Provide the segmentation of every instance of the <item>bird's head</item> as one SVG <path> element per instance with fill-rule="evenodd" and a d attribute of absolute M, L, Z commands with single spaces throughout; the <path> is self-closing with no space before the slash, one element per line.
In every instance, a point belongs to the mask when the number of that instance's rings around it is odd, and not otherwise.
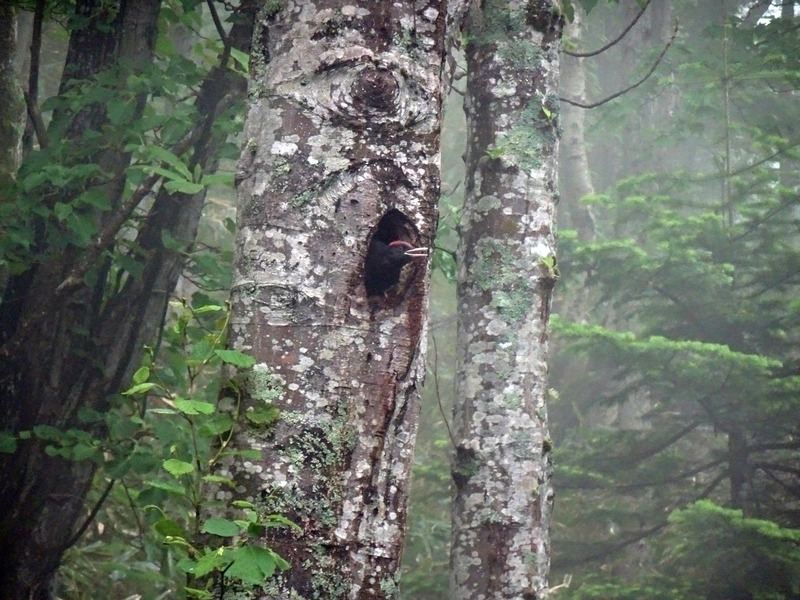
<path fill-rule="evenodd" d="M 395 240 L 387 245 L 396 252 L 400 250 L 403 250 L 403 255 L 411 258 L 426 258 L 428 255 L 429 249 L 425 247 L 414 247 L 409 242 L 402 240 Z"/>

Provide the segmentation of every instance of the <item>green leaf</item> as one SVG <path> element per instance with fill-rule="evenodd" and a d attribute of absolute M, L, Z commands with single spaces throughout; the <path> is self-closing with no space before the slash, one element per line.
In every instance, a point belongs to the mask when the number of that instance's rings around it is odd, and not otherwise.
<path fill-rule="evenodd" d="M 222 570 L 230 563 L 229 552 L 226 552 L 224 548 L 209 551 L 198 559 L 196 564 L 191 572 L 197 577 L 203 577 L 216 570 Z"/>
<path fill-rule="evenodd" d="M 256 360 L 252 357 L 244 353 L 234 350 L 216 350 L 215 354 L 221 358 L 226 363 L 242 368 L 250 368 L 256 364 Z"/>
<path fill-rule="evenodd" d="M 502 147 L 496 147 L 486 150 L 487 156 L 492 159 L 498 159 L 506 153 L 506 148 Z"/>
<path fill-rule="evenodd" d="M 118 125 L 130 122 L 135 113 L 136 103 L 133 99 L 116 96 L 106 103 L 106 113 L 111 124 Z"/>
<path fill-rule="evenodd" d="M 214 342 L 209 339 L 203 339 L 196 343 L 192 350 L 190 363 L 194 366 L 198 365 L 207 360 L 212 354 L 214 347 Z"/>
<path fill-rule="evenodd" d="M 191 181 L 192 180 L 192 176 L 186 164 L 176 155 L 167 149 L 156 146 L 147 146 L 147 153 L 152 157 L 168 164 L 183 177 L 183 179 Z"/>
<path fill-rule="evenodd" d="M 226 310 L 223 306 L 210 304 L 211 305 L 205 305 L 193 310 L 194 314 L 201 314 L 209 312 L 218 312 Z"/>
<path fill-rule="evenodd" d="M 73 213 L 73 208 L 71 204 L 67 204 L 60 202 L 56 202 L 54 206 L 54 212 L 56 216 L 59 221 L 63 221 L 69 216 Z"/>
<path fill-rule="evenodd" d="M 172 415 L 177 414 L 178 411 L 174 410 L 170 408 L 148 408 L 147 411 L 148 413 L 159 414 L 163 414 Z"/>
<path fill-rule="evenodd" d="M 5 453 L 10 454 L 15 452 L 17 448 L 17 438 L 9 431 L 0 431 L 0 453 Z"/>
<path fill-rule="evenodd" d="M 67 226 L 75 235 L 74 239 L 70 240 L 71 243 L 80 247 L 85 247 L 90 244 L 94 235 L 97 231 L 97 222 L 94 216 L 90 214 L 80 214 L 72 212 L 65 219 Z"/>
<path fill-rule="evenodd" d="M 231 57 L 233 58 L 235 62 L 239 64 L 241 68 L 241 71 L 247 74 L 249 70 L 249 55 L 235 48 L 230 48 Z"/>
<path fill-rule="evenodd" d="M 72 460 L 81 461 L 94 457 L 99 457 L 99 448 L 86 444 L 77 444 L 72 448 L 71 455 Z"/>
<path fill-rule="evenodd" d="M 144 382 L 133 386 L 127 390 L 123 392 L 123 395 L 133 395 L 143 393 L 149 391 L 157 386 L 157 384 L 152 382 Z"/>
<path fill-rule="evenodd" d="M 186 491 L 181 487 L 176 486 L 176 485 L 154 480 L 145 483 L 149 486 L 153 488 L 168 492 L 169 493 L 181 496 L 186 496 Z"/>
<path fill-rule="evenodd" d="M 191 415 L 206 414 L 204 415 L 212 414 L 215 410 L 215 405 L 211 403 L 202 401 L 178 398 L 174 402 L 175 407 L 181 412 L 185 414 Z"/>
<path fill-rule="evenodd" d="M 201 532 L 223 537 L 232 537 L 239 534 L 241 532 L 241 528 L 234 522 L 226 519 L 218 518 L 211 518 L 206 521 L 201 529 Z"/>
<path fill-rule="evenodd" d="M 267 527 L 287 527 L 293 529 L 298 532 L 302 532 L 302 528 L 291 520 L 279 514 L 271 514 L 266 517 L 263 524 Z"/>
<path fill-rule="evenodd" d="M 103 210 L 109 210 L 111 207 L 111 200 L 110 200 L 107 192 L 100 188 L 90 188 L 75 198 L 74 204 L 89 206 Z"/>
<path fill-rule="evenodd" d="M 260 450 L 253 448 L 248 448 L 237 451 L 237 455 L 244 459 L 255 460 L 260 460 L 262 457 Z"/>
<path fill-rule="evenodd" d="M 164 184 L 166 190 L 171 193 L 177 192 L 189 195 L 193 195 L 203 191 L 205 186 L 199 183 L 194 183 L 187 180 L 175 180 L 173 181 L 169 181 Z"/>
<path fill-rule="evenodd" d="M 170 536 L 176 538 L 185 538 L 187 537 L 186 533 L 178 523 L 172 519 L 168 518 L 163 518 L 153 523 L 153 528 L 156 532 L 165 537 Z"/>
<path fill-rule="evenodd" d="M 241 579 L 245 584 L 257 585 L 262 583 L 274 574 L 276 567 L 284 569 L 288 567 L 288 563 L 271 550 L 255 546 L 246 546 L 233 550 L 233 560 L 231 566 L 225 571 L 228 577 Z"/>
<path fill-rule="evenodd" d="M 33 433 L 40 439 L 49 441 L 63 439 L 64 433 L 62 430 L 48 425 L 38 425 L 33 427 Z"/>
<path fill-rule="evenodd" d="M 185 557 L 180 560 L 176 563 L 177 568 L 186 573 L 193 573 L 197 565 L 197 561 L 196 561 L 189 557 Z"/>
<path fill-rule="evenodd" d="M 203 176 L 202 180 L 201 180 L 204 186 L 218 185 L 231 186 L 234 184 L 234 174 L 229 172 L 222 172 Z"/>
<path fill-rule="evenodd" d="M 216 475 L 205 475 L 202 479 L 207 482 L 227 486 L 232 488 L 235 487 L 235 482 L 229 478 Z"/>
<path fill-rule="evenodd" d="M 150 369 L 146 366 L 142 366 L 135 372 L 132 379 L 134 384 L 138 385 L 146 382 L 149 377 L 150 373 Z"/>
<path fill-rule="evenodd" d="M 162 462 L 162 466 L 171 474 L 177 477 L 194 472 L 195 468 L 192 463 L 187 462 L 176 459 L 168 459 Z"/>
<path fill-rule="evenodd" d="M 233 420 L 230 415 L 222 413 L 217 413 L 199 426 L 198 431 L 203 437 L 212 437 L 223 434 L 231 429 L 234 424 Z"/>
<path fill-rule="evenodd" d="M 251 423 L 258 425 L 267 425 L 273 423 L 279 418 L 280 410 L 273 406 L 265 406 L 246 411 L 244 415 Z"/>

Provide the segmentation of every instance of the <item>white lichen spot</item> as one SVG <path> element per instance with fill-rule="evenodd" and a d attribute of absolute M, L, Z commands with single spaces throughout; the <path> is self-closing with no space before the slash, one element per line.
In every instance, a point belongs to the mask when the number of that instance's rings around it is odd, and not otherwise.
<path fill-rule="evenodd" d="M 368 10 L 351 5 L 347 5 L 341 8 L 341 13 L 345 16 L 356 16 L 363 17 L 369 14 Z"/>
<path fill-rule="evenodd" d="M 275 141 L 272 145 L 271 149 L 271 153 L 275 155 L 286 156 L 290 156 L 294 154 L 299 150 L 297 144 L 290 142 L 279 141 Z"/>
<path fill-rule="evenodd" d="M 424 11 L 423 15 L 426 19 L 430 21 L 434 21 L 437 19 L 438 15 L 439 14 L 437 10 L 431 7 L 430 7 Z"/>
<path fill-rule="evenodd" d="M 508 324 L 505 319 L 498 318 L 491 320 L 486 328 L 486 333 L 491 336 L 498 336 L 502 335 L 507 332 L 508 328 Z"/>

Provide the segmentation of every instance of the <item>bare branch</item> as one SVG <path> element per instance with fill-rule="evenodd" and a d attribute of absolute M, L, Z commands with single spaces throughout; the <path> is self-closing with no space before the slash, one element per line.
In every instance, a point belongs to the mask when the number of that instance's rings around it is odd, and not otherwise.
<path fill-rule="evenodd" d="M 112 479 L 108 483 L 101 495 L 84 521 L 69 540 L 64 544 L 63 549 L 65 550 L 73 546 L 85 532 L 96 517 L 108 496 L 112 490 L 116 480 Z"/>
<path fill-rule="evenodd" d="M 43 149 L 49 147 L 49 140 L 47 132 L 39 106 L 34 97 L 28 90 L 23 93 L 28 115 L 33 126 L 37 139 L 39 143 L 39 147 Z"/>
<path fill-rule="evenodd" d="M 435 392 L 440 412 L 443 418 L 444 423 L 453 448 L 458 448 L 453 435 L 446 415 L 442 403 L 439 387 L 439 377 L 438 352 L 436 344 L 436 336 L 432 334 L 431 337 L 433 347 L 434 355 L 433 375 Z"/>
<path fill-rule="evenodd" d="M 219 35 L 222 42 L 226 49 L 229 47 L 228 37 L 224 29 L 218 14 L 214 5 L 213 0 L 208 0 L 206 2 L 213 20 L 216 29 Z"/>
<path fill-rule="evenodd" d="M 671 46 L 676 38 L 679 28 L 677 20 L 672 36 L 650 69 L 640 80 L 629 86 L 603 99 L 593 103 L 586 104 L 568 99 L 560 96 L 558 100 L 577 107 L 587 109 L 595 108 L 621 96 L 643 84 L 654 72 L 663 59 L 667 51 Z"/>
<path fill-rule="evenodd" d="M 640 11 L 627 27 L 624 28 L 620 35 L 595 51 L 587 52 L 576 52 L 565 50 L 561 50 L 566 55 L 578 58 L 584 58 L 598 55 L 604 52 L 622 40 L 641 18 L 649 5 L 651 0 L 648 0 L 642 7 Z"/>

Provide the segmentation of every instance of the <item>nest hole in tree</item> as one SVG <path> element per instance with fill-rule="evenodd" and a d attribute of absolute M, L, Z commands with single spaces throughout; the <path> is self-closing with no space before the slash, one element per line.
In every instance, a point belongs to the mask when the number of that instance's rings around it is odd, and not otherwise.
<path fill-rule="evenodd" d="M 398 209 L 390 209 L 381 217 L 370 236 L 367 253 L 364 263 L 363 274 L 364 284 L 368 296 L 383 296 L 406 286 L 404 272 L 411 270 L 403 268 L 414 261 L 409 258 L 403 258 L 402 252 L 395 252 L 396 256 L 387 256 L 389 245 L 395 242 L 402 242 L 405 248 L 408 249 L 419 245 L 419 233 L 411 220 Z"/>

